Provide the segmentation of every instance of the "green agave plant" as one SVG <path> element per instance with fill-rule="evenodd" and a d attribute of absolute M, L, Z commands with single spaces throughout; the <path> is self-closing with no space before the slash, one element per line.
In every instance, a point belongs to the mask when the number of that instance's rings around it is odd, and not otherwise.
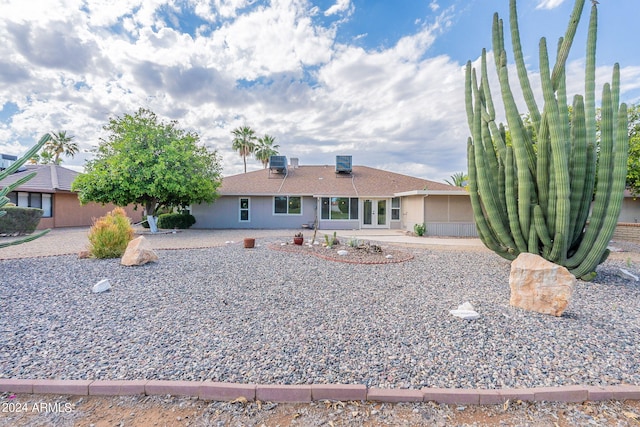
<path fill-rule="evenodd" d="M 513 50 L 519 81 L 534 131 L 533 135 L 526 130 L 509 82 L 502 20 L 495 13 L 493 24 L 493 53 L 510 136 L 508 141 L 504 126 L 495 122 L 496 115 L 488 80 L 486 50 L 482 52 L 479 81 L 469 61 L 466 67 L 466 108 L 471 136 L 468 141 L 469 189 L 478 233 L 486 246 L 510 261 L 523 252 L 535 253 L 554 263 L 564 266 L 574 275 L 585 280 L 593 280 L 597 266 L 605 260 L 609 253 L 607 247 L 616 226 L 624 193 L 628 148 L 626 104 L 619 104 L 620 74 L 618 63 L 614 66 L 612 82 L 604 85 L 602 96 L 600 140 L 596 134 L 595 84 L 595 65 L 597 22 L 597 5 L 593 2 L 588 30 L 585 82 L 585 96 L 574 95 L 571 113 L 567 103 L 565 69 L 567 59 L 586 0 L 576 0 L 565 36 L 559 40 L 555 65 L 551 70 L 545 38 L 541 39 L 539 47 L 541 83 L 544 103 L 542 110 L 537 107 L 521 50 L 516 1 L 510 0 L 510 25 Z"/>
<path fill-rule="evenodd" d="M 17 171 L 20 167 L 36 154 L 43 147 L 45 143 L 51 139 L 51 137 L 47 132 L 36 145 L 29 150 L 26 154 L 0 173 L 0 185 L 3 179 Z M 6 211 L 1 210 L 9 201 L 7 194 L 27 182 L 37 174 L 33 172 L 0 190 L 0 217 L 5 215 Z M 48 229 L 25 238 L 0 244 L 0 248 L 23 243 L 34 240 L 51 231 Z"/>

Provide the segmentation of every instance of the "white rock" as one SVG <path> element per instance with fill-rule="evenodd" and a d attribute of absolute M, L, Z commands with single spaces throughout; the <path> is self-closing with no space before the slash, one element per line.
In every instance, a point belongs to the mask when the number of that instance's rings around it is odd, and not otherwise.
<path fill-rule="evenodd" d="M 450 314 L 454 315 L 453 316 L 461 318 L 467 320 L 475 320 L 479 318 L 480 316 L 477 312 L 473 311 L 463 310 L 450 310 Z"/>
<path fill-rule="evenodd" d="M 469 302 L 465 302 L 459 306 L 456 310 L 450 310 L 450 314 L 454 316 L 459 317 L 466 320 L 474 320 L 479 318 L 480 316 L 475 310 L 473 306 Z"/>
<path fill-rule="evenodd" d="M 337 254 L 341 256 L 345 256 L 348 255 L 349 252 L 345 250 L 341 250 L 337 251 Z"/>
<path fill-rule="evenodd" d="M 103 279 L 97 283 L 93 286 L 92 291 L 95 293 L 101 293 L 107 291 L 108 291 L 112 288 L 108 279 Z"/>
<path fill-rule="evenodd" d="M 391 259 L 394 257 L 390 254 L 389 254 L 384 257 L 387 259 Z"/>
<path fill-rule="evenodd" d="M 640 279 L 639 277 L 633 274 L 627 270 L 626 269 L 620 268 L 620 272 L 625 276 L 634 280 L 635 281 L 639 281 Z"/>

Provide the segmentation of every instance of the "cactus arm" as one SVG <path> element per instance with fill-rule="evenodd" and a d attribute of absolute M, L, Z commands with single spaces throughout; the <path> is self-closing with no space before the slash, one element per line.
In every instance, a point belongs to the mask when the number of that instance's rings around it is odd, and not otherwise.
<path fill-rule="evenodd" d="M 546 227 L 544 216 L 540 205 L 534 205 L 534 223 L 537 235 L 544 247 L 551 248 L 553 244 L 549 235 L 547 225 Z"/>
<path fill-rule="evenodd" d="M 511 260 L 515 258 L 513 255 L 509 254 L 505 248 L 499 244 L 494 232 L 490 227 L 483 212 L 478 190 L 474 150 L 472 138 L 469 138 L 467 143 L 469 187 L 469 193 L 475 221 L 477 225 L 479 237 L 488 248 L 505 258 Z"/>
<path fill-rule="evenodd" d="M 610 84 L 606 83 L 603 88 L 602 107 L 601 138 L 596 191 L 590 222 L 587 228 L 584 236 L 575 254 L 568 260 L 566 265 L 569 269 L 573 269 L 584 263 L 585 259 L 590 259 L 596 255 L 588 256 L 592 253 L 596 253 L 594 245 L 597 237 L 600 233 L 610 196 L 611 192 L 611 178 L 613 163 L 613 113 Z M 598 259 L 601 254 L 597 254 Z"/>
<path fill-rule="evenodd" d="M 556 93 L 557 100 L 563 132 L 564 132 L 564 141 L 570 141 L 570 127 L 569 112 L 566 89 L 566 71 L 564 66 L 559 76 L 558 87 Z M 558 55 L 563 41 L 560 37 L 558 45 Z M 567 144 L 568 154 L 570 154 L 570 146 Z"/>
<path fill-rule="evenodd" d="M 575 95 L 573 105 L 573 115 L 571 125 L 572 154 L 570 160 L 571 192 L 570 200 L 571 212 L 569 229 L 570 235 L 568 242 L 569 248 L 574 246 L 582 234 L 582 228 L 577 228 L 579 215 L 583 208 L 584 199 L 583 195 L 585 188 L 585 178 L 587 175 L 587 149 L 586 130 L 584 110 L 584 102 L 581 96 Z"/>
<path fill-rule="evenodd" d="M 595 99 L 595 63 L 597 35 L 597 8 L 594 3 L 591 9 L 587 38 L 586 64 L 585 69 L 585 106 L 586 132 L 587 144 L 591 143 L 595 144 L 596 140 L 596 124 L 595 120 L 596 116 Z"/>
<path fill-rule="evenodd" d="M 535 225 L 532 224 L 528 240 L 528 252 L 530 253 L 534 253 L 536 254 L 540 252 L 540 246 L 539 248 L 540 241 L 538 237 Z"/>
<path fill-rule="evenodd" d="M 509 145 L 506 150 L 505 175 L 505 198 L 509 221 L 509 226 L 517 248 L 519 252 L 527 252 L 527 244 L 524 240 L 518 216 L 517 201 L 515 185 L 513 149 Z"/>
<path fill-rule="evenodd" d="M 42 147 L 45 143 L 51 139 L 51 136 L 47 133 L 41 138 L 37 144 L 27 151 L 25 155 L 16 161 L 2 172 L 0 172 L 0 181 L 10 175 L 17 171 L 22 165 L 36 154 Z"/>
<path fill-rule="evenodd" d="M 555 217 L 555 233 L 553 254 L 557 248 L 560 264 L 564 263 L 562 257 L 566 256 L 567 236 L 563 231 L 568 229 L 570 218 L 570 197 L 567 142 L 564 133 L 560 110 L 554 95 L 552 79 L 549 73 L 549 65 L 546 41 L 543 37 L 540 42 L 540 71 L 545 107 L 549 124 L 549 130 L 551 138 L 551 153 L 553 161 L 553 167 L 555 190 L 555 204 L 556 208 Z"/>
<path fill-rule="evenodd" d="M 498 205 L 493 192 L 493 181 L 491 181 L 487 167 L 487 162 L 484 148 L 482 142 L 482 126 L 480 114 L 477 114 L 481 107 L 481 101 L 476 92 L 474 112 L 475 110 L 474 125 L 474 153 L 477 179 L 479 194 L 487 215 L 488 221 L 495 232 L 499 242 L 511 252 L 515 251 L 515 244 L 508 231 L 508 220 L 504 219 L 504 214 L 499 210 Z M 475 93 L 478 86 L 471 82 Z"/>
<path fill-rule="evenodd" d="M 597 265 L 605 261 L 609 251 L 606 248 L 615 230 L 621 207 L 624 196 L 624 189 L 626 181 L 628 152 L 629 146 L 629 139 L 627 131 L 627 108 L 626 104 L 622 104 L 619 108 L 615 133 L 616 135 L 611 194 L 607 206 L 603 225 L 592 249 L 578 267 L 571 271 L 576 277 L 582 277 L 594 272 Z"/>
<path fill-rule="evenodd" d="M 585 0 L 576 0 L 564 38 L 557 57 L 551 77 L 552 86 L 554 91 L 557 89 L 561 74 L 564 72 L 566 62 L 578 25 L 584 6 Z"/>
<path fill-rule="evenodd" d="M 472 76 L 471 78 L 472 70 L 472 66 L 471 61 L 468 61 L 465 68 L 465 105 L 467 117 L 468 124 L 470 132 L 473 132 L 474 125 L 473 127 L 474 116 L 472 90 Z"/>
<path fill-rule="evenodd" d="M 536 181 L 538 193 L 538 200 L 544 214 L 546 216 L 549 197 L 549 182 L 550 178 L 549 173 L 550 168 L 549 153 L 549 146 L 550 144 L 548 126 L 546 115 L 543 113 L 540 126 L 538 131 L 537 150 L 537 166 Z"/>
<path fill-rule="evenodd" d="M 514 59 L 516 63 L 518 76 L 523 93 L 524 98 L 530 115 L 531 121 L 538 134 L 541 120 L 541 115 L 533 94 L 527 72 L 523 56 L 519 32 L 519 27 L 517 13 L 516 0 L 510 0 L 510 19 L 511 37 L 514 54 Z"/>
<path fill-rule="evenodd" d="M 31 235 L 25 238 L 8 242 L 6 242 L 0 243 L 0 248 L 4 248 L 10 246 L 17 245 L 28 242 L 32 241 L 46 234 L 51 230 L 49 229 L 42 231 L 34 235 Z"/>

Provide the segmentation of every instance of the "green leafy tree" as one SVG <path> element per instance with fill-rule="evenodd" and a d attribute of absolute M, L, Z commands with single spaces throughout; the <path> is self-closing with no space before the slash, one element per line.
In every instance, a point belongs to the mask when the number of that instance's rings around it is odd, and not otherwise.
<path fill-rule="evenodd" d="M 631 105 L 628 110 L 628 122 L 629 120 L 628 133 L 630 138 L 629 143 L 629 150 L 627 178 L 627 186 L 634 196 L 640 195 L 640 105 Z"/>
<path fill-rule="evenodd" d="M 266 169 L 268 165 L 271 156 L 278 155 L 278 151 L 279 145 L 275 144 L 275 138 L 272 136 L 266 134 L 257 140 L 257 144 L 254 150 L 254 155 L 256 159 L 262 162 L 264 168 Z"/>
<path fill-rule="evenodd" d="M 193 203 L 212 202 L 217 196 L 216 191 L 221 182 L 221 169 L 219 165 L 217 153 L 199 145 L 199 135 L 178 128 L 176 120 L 168 123 L 160 121 L 153 112 L 141 108 L 133 115 L 127 114 L 121 117 L 112 118 L 104 128 L 108 133 L 107 139 L 102 139 L 96 153 L 96 158 L 87 162 L 86 173 L 79 175 L 72 184 L 72 190 L 78 192 L 81 203 L 93 202 L 104 203 L 111 202 L 119 206 L 134 204 L 144 206 L 147 216 L 153 216 L 158 209 L 164 207 L 186 206 Z"/>
<path fill-rule="evenodd" d="M 6 197 L 9 192 L 13 191 L 33 178 L 37 174 L 34 172 L 30 173 L 12 184 L 2 188 L 1 181 L 18 170 L 24 163 L 31 158 L 49 141 L 51 137 L 49 134 L 45 134 L 36 145 L 29 150 L 26 154 L 8 167 L 0 172 L 0 216 L 0 217 L 5 215 L 6 211 L 1 210 L 1 208 L 11 201 Z M 34 240 L 51 231 L 47 229 L 35 235 L 25 238 L 0 244 L 0 248 L 6 247 L 12 245 L 16 245 Z"/>
<path fill-rule="evenodd" d="M 67 156 L 72 158 L 78 153 L 79 149 L 78 145 L 73 140 L 74 136 L 67 135 L 66 131 L 59 131 L 52 134 L 50 140 L 45 144 L 44 149 L 40 156 L 41 163 L 52 163 L 58 165 L 62 162 L 61 155 Z"/>
<path fill-rule="evenodd" d="M 445 180 L 446 183 L 453 186 L 460 187 L 465 187 L 466 184 L 468 180 L 468 175 L 463 172 L 458 172 L 451 175 L 450 180 Z"/>
<path fill-rule="evenodd" d="M 255 136 L 255 132 L 248 126 L 243 126 L 237 128 L 232 131 L 233 136 L 232 149 L 238 152 L 243 159 L 244 165 L 244 173 L 246 173 L 246 158 L 255 152 L 257 137 Z"/>

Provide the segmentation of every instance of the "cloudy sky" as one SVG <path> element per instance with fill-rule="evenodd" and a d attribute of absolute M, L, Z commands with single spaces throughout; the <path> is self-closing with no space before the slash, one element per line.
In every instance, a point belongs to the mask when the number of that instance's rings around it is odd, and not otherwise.
<path fill-rule="evenodd" d="M 274 135 L 283 155 L 299 158 L 300 164 L 333 164 L 336 155 L 351 154 L 355 163 L 440 181 L 459 171 L 466 171 L 466 140 L 468 133 L 464 111 L 464 65 L 468 59 L 476 61 L 483 47 L 490 48 L 492 15 L 496 10 L 508 21 L 508 0 L 13 0 L 0 0 L 0 153 L 21 154 L 46 131 L 67 130 L 84 151 L 73 159 L 65 158 L 63 165 L 80 170 L 98 143 L 108 119 L 148 107 L 165 120 L 176 119 L 182 128 L 199 133 L 202 143 L 220 152 L 225 176 L 242 172 L 242 160 L 231 148 L 231 130 L 246 124 L 260 134 Z M 640 45 L 635 37 L 640 0 L 599 0 L 598 89 L 609 79 L 613 62 L 621 62 L 623 102 L 640 103 Z M 564 32 L 573 0 L 519 0 L 523 49 L 532 74 L 537 74 L 537 47 L 540 36 L 547 36 L 551 47 Z M 590 4 L 588 0 L 568 68 L 570 93 L 582 93 L 586 26 Z M 257 169 L 262 166 L 252 158 L 248 168 Z"/>

